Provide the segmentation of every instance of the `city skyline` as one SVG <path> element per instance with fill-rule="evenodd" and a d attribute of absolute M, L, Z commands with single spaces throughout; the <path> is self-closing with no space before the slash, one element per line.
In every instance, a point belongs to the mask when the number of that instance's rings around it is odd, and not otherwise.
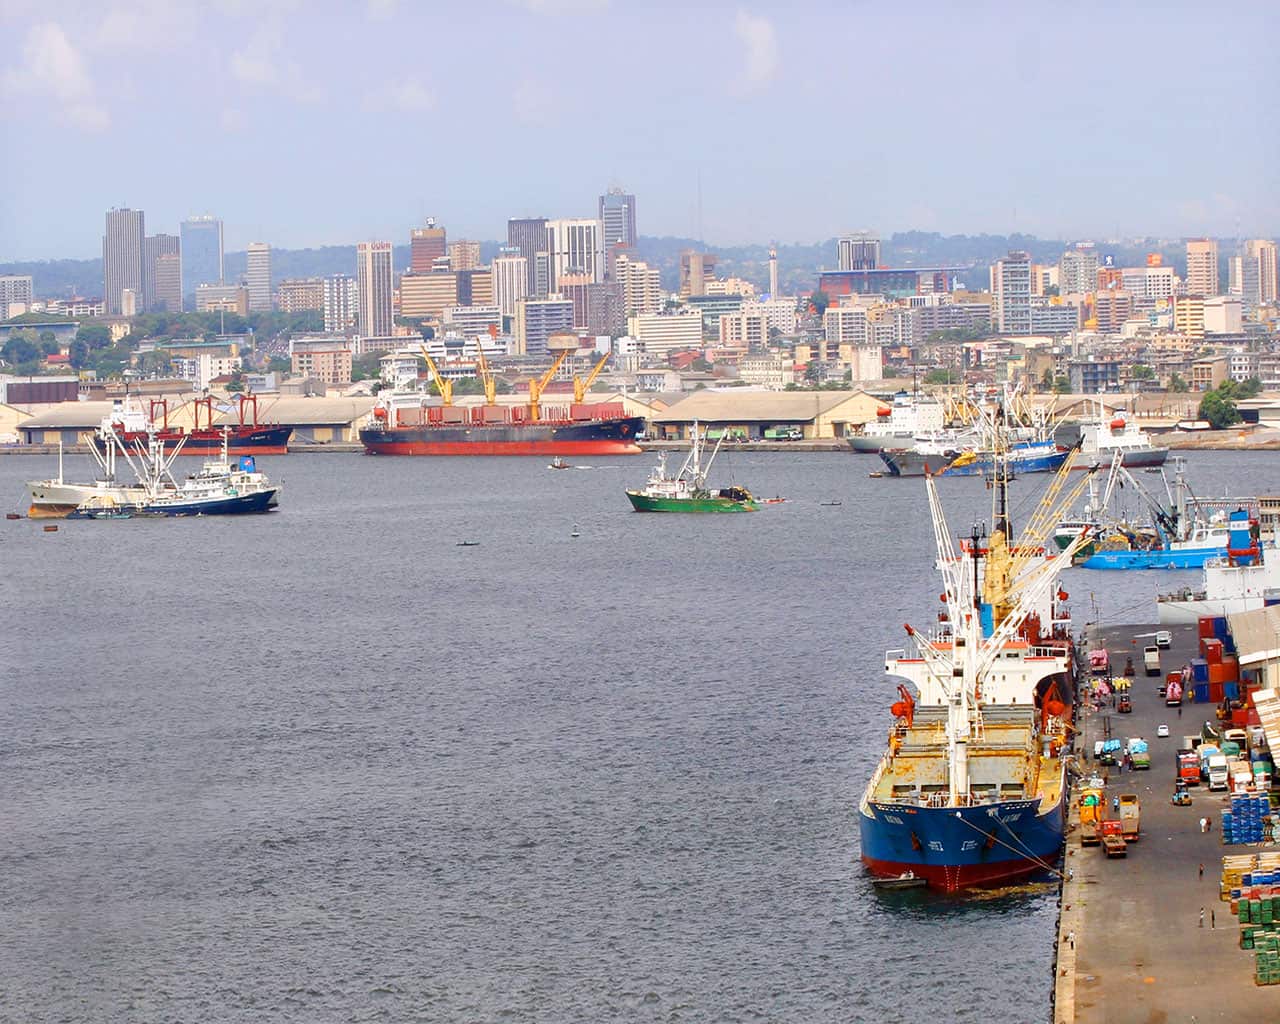
<path fill-rule="evenodd" d="M 90 257 L 100 245 L 101 210 L 124 205 L 144 210 L 157 229 L 176 233 L 182 221 L 210 210 L 225 221 L 228 252 L 260 240 L 288 249 L 404 236 L 433 215 L 457 238 L 501 240 L 509 217 L 595 218 L 599 196 L 615 186 L 641 198 L 642 234 L 701 238 L 714 245 L 821 239 L 853 230 L 1024 233 L 1063 239 L 1144 235 L 1241 237 L 1280 235 L 1280 203 L 1272 187 L 1278 143 L 1264 130 L 1258 76 L 1278 15 L 1264 7 L 1232 12 L 1232 51 L 1203 46 L 1203 9 L 1163 8 L 1157 36 L 1142 10 L 1106 7 L 1106 34 L 1086 11 L 1052 19 L 996 6 L 907 14 L 808 4 L 785 19 L 746 5 L 637 11 L 587 0 L 492 2 L 446 14 L 382 0 L 352 14 L 310 13 L 286 4 L 108 7 L 88 18 L 73 5 L 15 2 L 0 8 L 0 28 L 13 43 L 0 63 L 5 130 L 33 153 L 58 151 L 70 141 L 90 159 L 12 161 L 0 206 L 0 261 Z M 528 52 L 604 52 L 617 37 L 645 56 L 636 91 L 576 87 L 521 57 Z M 353 191 L 347 168 L 309 140 L 329 136 L 338 122 L 362 158 L 361 189 Z M 442 142 L 468 130 L 475 109 L 492 110 L 493 146 L 469 147 L 441 160 Z M 1129 72 L 1142 45 L 1159 46 L 1139 84 Z M 325 61 L 324 39 L 344 40 L 344 61 Z M 164 125 L 164 138 L 147 148 L 139 124 Z M 448 38 L 422 67 L 420 42 Z M 386 71 L 379 76 L 352 75 L 364 62 Z"/>

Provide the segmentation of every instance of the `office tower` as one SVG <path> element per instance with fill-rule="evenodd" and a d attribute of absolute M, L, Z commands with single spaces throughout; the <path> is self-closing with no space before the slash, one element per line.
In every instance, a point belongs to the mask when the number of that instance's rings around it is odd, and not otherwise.
<path fill-rule="evenodd" d="M 494 305 L 493 277 L 489 268 L 478 268 L 478 269 L 453 272 L 457 280 L 458 305 Z"/>
<path fill-rule="evenodd" d="M 456 271 L 474 270 L 481 266 L 480 251 L 480 242 L 469 240 L 458 240 L 448 245 L 448 253 L 450 261 L 450 269 Z"/>
<path fill-rule="evenodd" d="M 413 274 L 431 272 L 435 260 L 445 256 L 447 251 L 446 232 L 443 227 L 437 227 L 434 218 L 427 218 L 426 227 L 412 229 L 410 243 L 410 263 Z"/>
<path fill-rule="evenodd" d="M 626 317 L 647 313 L 656 313 L 661 310 L 664 298 L 659 270 L 624 253 L 619 253 L 614 259 L 614 279 L 621 286 L 624 313 Z"/>
<path fill-rule="evenodd" d="M 713 254 L 684 249 L 680 255 L 680 295 L 684 297 L 705 295 L 707 282 L 714 279 L 714 273 L 718 258 Z"/>
<path fill-rule="evenodd" d="M 1058 282 L 1060 294 L 1086 294 L 1094 292 L 1098 289 L 1098 254 L 1090 247 L 1078 246 L 1074 249 L 1064 252 L 1060 258 L 1058 268 Z"/>
<path fill-rule="evenodd" d="M 1185 290 L 1188 295 L 1210 296 L 1219 294 L 1220 289 L 1219 284 L 1218 249 L 1216 241 L 1211 239 L 1192 239 L 1186 243 L 1187 266 L 1186 285 Z"/>
<path fill-rule="evenodd" d="M 348 275 L 333 275 L 324 279 L 322 305 L 325 331 L 329 333 L 343 333 L 354 331 L 357 325 L 359 303 L 356 280 Z"/>
<path fill-rule="evenodd" d="M 8 309 L 11 304 L 19 304 L 23 307 L 21 311 L 26 313 L 34 299 L 33 280 L 32 275 L 2 275 L 0 279 L 0 318 L 8 319 L 9 315 Z"/>
<path fill-rule="evenodd" d="M 1205 297 L 1199 294 L 1189 294 L 1175 297 L 1174 304 L 1174 331 L 1184 336 L 1198 340 L 1203 339 L 1205 332 Z"/>
<path fill-rule="evenodd" d="M 277 304 L 280 311 L 286 314 L 295 314 L 307 311 L 324 311 L 325 283 L 323 278 L 283 279 L 277 290 Z"/>
<path fill-rule="evenodd" d="M 778 298 L 778 271 L 777 254 L 775 248 L 771 248 L 769 254 L 769 275 L 770 299 Z"/>
<path fill-rule="evenodd" d="M 1240 280 L 1244 311 L 1248 315 L 1264 304 L 1274 302 L 1277 297 L 1277 247 L 1274 241 L 1259 239 L 1252 239 L 1245 242 L 1241 262 Z"/>
<path fill-rule="evenodd" d="M 523 299 L 518 302 L 514 331 L 516 354 L 545 357 L 548 352 L 547 340 L 550 334 L 573 330 L 573 302 L 568 299 L 555 297 L 543 299 Z"/>
<path fill-rule="evenodd" d="M 152 308 L 157 311 L 173 313 L 180 313 L 183 307 L 181 287 L 182 260 L 179 251 L 156 254 L 153 264 L 152 285 L 153 283 Z"/>
<path fill-rule="evenodd" d="M 393 285 L 392 244 L 386 241 L 360 242 L 357 248 L 357 325 L 359 335 L 363 337 L 382 337 L 391 335 L 393 323 L 392 302 Z"/>
<path fill-rule="evenodd" d="M 163 255 L 176 255 L 180 253 L 180 240 L 178 236 L 165 234 L 159 234 L 144 237 L 143 259 L 143 285 L 141 293 L 142 304 L 146 312 L 160 309 L 155 280 L 157 258 Z M 181 303 L 167 307 L 169 312 L 181 312 Z"/>
<path fill-rule="evenodd" d="M 561 277 L 573 274 L 587 274 L 594 283 L 604 279 L 604 264 L 600 221 L 593 219 L 553 219 L 546 222 L 544 248 L 550 259 L 549 289 L 558 290 Z"/>
<path fill-rule="evenodd" d="M 842 271 L 857 270 L 876 270 L 880 264 L 880 239 L 870 232 L 859 232 L 838 239 L 838 269 Z"/>
<path fill-rule="evenodd" d="M 249 312 L 269 312 L 272 308 L 271 269 L 271 249 L 268 243 L 254 242 L 247 246 L 247 259 L 246 282 L 249 292 Z"/>
<path fill-rule="evenodd" d="M 197 288 L 201 284 L 218 284 L 224 280 L 224 269 L 223 222 L 217 218 L 207 215 L 189 218 L 181 223 L 182 282 L 183 300 L 193 299 Z"/>
<path fill-rule="evenodd" d="M 135 302 L 144 295 L 144 263 L 145 231 L 143 211 L 125 208 L 109 210 L 106 215 L 106 233 L 103 240 L 104 298 L 108 315 L 119 315 L 122 311 L 122 294 L 125 289 L 133 290 Z"/>
<path fill-rule="evenodd" d="M 537 266 L 536 258 L 538 253 L 546 251 L 546 229 L 547 220 L 543 218 L 518 218 L 508 220 L 508 246 L 517 249 L 526 260 L 526 293 L 531 296 L 538 295 L 537 282 L 535 277 Z"/>
<path fill-rule="evenodd" d="M 612 188 L 599 197 L 598 210 L 598 218 L 602 224 L 604 246 L 607 256 L 613 255 L 617 248 L 633 248 L 637 243 L 635 196 L 624 192 L 618 188 Z"/>
<path fill-rule="evenodd" d="M 535 267 L 533 276 L 535 285 L 532 297 L 545 298 L 552 292 L 552 274 L 550 254 L 545 251 L 538 251 L 535 256 Z"/>
<path fill-rule="evenodd" d="M 513 247 L 504 247 L 491 264 L 493 278 L 494 302 L 500 309 L 503 316 L 514 317 L 518 302 L 528 296 L 527 277 L 527 259 Z"/>
<path fill-rule="evenodd" d="M 1023 251 L 1010 251 L 1007 257 L 997 261 L 990 269 L 990 277 L 996 328 L 997 332 L 1008 335 L 1029 335 L 1031 331 L 1030 295 L 1031 289 L 1030 255 Z"/>
<path fill-rule="evenodd" d="M 1228 256 L 1228 285 L 1227 294 L 1237 296 L 1243 296 L 1243 255 L 1238 255 Z"/>

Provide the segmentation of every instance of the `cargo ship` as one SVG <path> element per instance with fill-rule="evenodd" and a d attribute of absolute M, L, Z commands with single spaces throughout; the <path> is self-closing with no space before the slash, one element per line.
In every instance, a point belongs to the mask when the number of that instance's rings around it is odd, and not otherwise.
<path fill-rule="evenodd" d="M 1075 659 L 1065 601 L 1056 579 L 1083 538 L 1075 538 L 1064 551 L 1047 558 L 1042 544 L 1057 518 L 1038 510 L 1017 546 L 1011 545 L 1007 508 L 1007 469 L 998 468 L 993 488 L 997 495 L 990 538 L 976 527 L 956 550 L 931 476 L 926 485 L 945 590 L 939 628 L 928 635 L 907 626 L 911 647 L 886 653 L 885 674 L 900 680 L 887 747 L 858 806 L 862 863 L 876 877 L 897 877 L 909 872 L 941 891 L 1008 883 L 1041 872 L 1055 872 L 1064 837 L 1069 714 Z M 1046 493 L 1045 503 L 1068 507 L 1083 485 L 1060 505 L 1055 498 L 1065 486 L 1068 462 Z"/>
<path fill-rule="evenodd" d="M 444 456 L 463 455 L 555 456 L 630 455 L 642 452 L 637 440 L 644 430 L 644 418 L 626 415 L 622 403 L 585 403 L 585 393 L 609 355 L 601 359 L 585 381 L 574 380 L 574 401 L 566 408 L 542 408 L 541 396 L 570 349 L 564 347 L 541 379 L 529 381 L 529 401 L 520 405 L 502 405 L 496 401 L 496 387 L 480 348 L 477 369 L 484 385 L 484 403 L 472 406 L 453 405 L 452 381 L 444 377 L 424 347 L 423 354 L 440 396 L 438 403 L 419 390 L 380 395 L 368 425 L 360 430 L 359 437 L 367 454 Z M 577 336 L 568 335 L 575 349 Z"/>
<path fill-rule="evenodd" d="M 259 423 L 257 395 L 242 395 L 237 398 L 237 423 L 214 424 L 214 398 L 207 396 L 194 400 L 192 429 L 169 425 L 167 399 L 152 399 L 148 411 L 144 412 L 136 398 L 129 396 L 113 404 L 113 410 L 102 429 L 114 432 L 126 450 L 133 450 L 135 444 L 148 445 L 153 433 L 166 450 L 183 454 L 205 456 L 216 455 L 223 449 L 224 431 L 229 431 L 229 454 L 234 455 L 269 455 L 286 454 L 292 427 Z M 89 440 L 102 450 L 101 432 Z"/>

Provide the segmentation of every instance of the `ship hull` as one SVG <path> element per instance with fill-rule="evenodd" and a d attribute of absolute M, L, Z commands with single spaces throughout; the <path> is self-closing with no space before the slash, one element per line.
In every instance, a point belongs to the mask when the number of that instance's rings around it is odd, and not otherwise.
<path fill-rule="evenodd" d="M 881 458 L 892 476 L 904 476 L 945 475 L 950 476 L 978 476 L 992 474 L 995 460 L 989 456 L 980 456 L 972 461 L 961 465 L 955 465 L 955 457 L 945 454 L 925 454 L 909 450 L 887 451 L 880 452 Z M 1056 471 L 1066 459 L 1068 452 L 1055 450 L 1050 452 L 1021 455 L 1015 450 L 1009 458 L 1008 466 L 1011 473 L 1018 474 Z"/>
<path fill-rule="evenodd" d="M 1080 563 L 1080 567 L 1088 569 L 1115 570 L 1173 569 L 1190 569 L 1203 568 L 1208 560 L 1226 557 L 1226 549 L 1221 547 L 1208 548 L 1141 550 L 1096 551 Z"/>
<path fill-rule="evenodd" d="M 164 502 L 155 504 L 127 505 L 116 508 L 99 508 L 74 511 L 67 518 L 85 519 L 153 518 L 256 514 L 269 512 L 278 505 L 277 488 L 269 488 L 262 491 L 214 499 Z"/>
<path fill-rule="evenodd" d="M 627 490 L 627 495 L 635 511 L 641 512 L 690 513 L 729 513 L 758 511 L 759 505 L 753 502 L 736 501 L 732 499 L 719 497 L 699 498 L 670 498 L 649 496 L 637 491 Z"/>
<path fill-rule="evenodd" d="M 33 518 L 63 518 L 87 501 L 98 500 L 108 504 L 121 505 L 133 504 L 145 500 L 146 492 L 138 486 L 64 483 L 52 481 L 30 481 L 27 486 L 30 497 L 29 516 Z"/>
<path fill-rule="evenodd" d="M 1122 465 L 1126 468 L 1146 468 L 1164 466 L 1169 454 L 1169 449 L 1154 448 L 1123 449 Z M 1073 470 L 1086 470 L 1098 465 L 1109 466 L 1114 456 L 1113 451 L 1082 452 L 1073 465 Z"/>
<path fill-rule="evenodd" d="M 892 803 L 864 802 L 860 812 L 861 858 L 869 872 L 886 878 L 910 871 L 928 881 L 930 887 L 949 892 L 972 886 L 1005 884 L 1056 867 L 1065 835 L 1063 798 L 1056 805 L 1040 811 L 1041 800 L 1018 800 L 960 808 L 932 808 Z"/>
<path fill-rule="evenodd" d="M 634 455 L 643 452 L 634 438 L 643 428 L 643 418 L 624 417 L 619 419 L 581 422 L 561 421 L 521 424 L 436 425 L 386 428 L 371 427 L 360 430 L 360 439 L 368 455 L 475 456 Z"/>
<path fill-rule="evenodd" d="M 913 441 L 913 435 L 909 433 L 892 434 L 854 435 L 846 439 L 852 451 L 862 454 L 877 454 L 886 449 L 899 448 L 910 445 Z"/>
<path fill-rule="evenodd" d="M 1203 617 L 1223 617 L 1263 608 L 1266 604 L 1266 599 L 1260 596 L 1229 598 L 1201 599 L 1157 598 L 1158 623 L 1162 625 L 1194 625 Z"/>
<path fill-rule="evenodd" d="M 228 454 L 232 456 L 243 455 L 286 455 L 292 428 L 283 426 L 241 427 L 231 426 L 227 434 Z M 185 437 L 179 454 L 207 456 L 221 454 L 223 442 L 223 431 L 215 428 L 194 431 L 158 430 L 155 436 L 163 442 L 167 453 L 171 453 Z M 132 450 L 136 442 L 147 447 L 149 437 L 143 432 L 130 432 L 120 435 L 126 449 Z"/>

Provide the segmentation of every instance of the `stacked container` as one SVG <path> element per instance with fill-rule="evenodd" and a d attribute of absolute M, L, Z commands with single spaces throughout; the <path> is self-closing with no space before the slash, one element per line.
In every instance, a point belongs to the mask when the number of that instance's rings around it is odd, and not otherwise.
<path fill-rule="evenodd" d="M 1230 855 L 1223 858 L 1221 897 L 1227 900 L 1240 925 L 1240 948 L 1253 951 L 1255 959 L 1255 982 L 1260 985 L 1280 984 L 1280 855 L 1273 853 L 1262 853 L 1254 855 Z"/>
<path fill-rule="evenodd" d="M 1231 798 L 1230 810 L 1222 812 L 1222 834 L 1224 843 L 1231 845 L 1242 844 L 1258 844 L 1264 842 L 1264 833 L 1269 822 L 1270 812 L 1269 798 L 1265 795 L 1259 796 L 1239 794 Z"/>

